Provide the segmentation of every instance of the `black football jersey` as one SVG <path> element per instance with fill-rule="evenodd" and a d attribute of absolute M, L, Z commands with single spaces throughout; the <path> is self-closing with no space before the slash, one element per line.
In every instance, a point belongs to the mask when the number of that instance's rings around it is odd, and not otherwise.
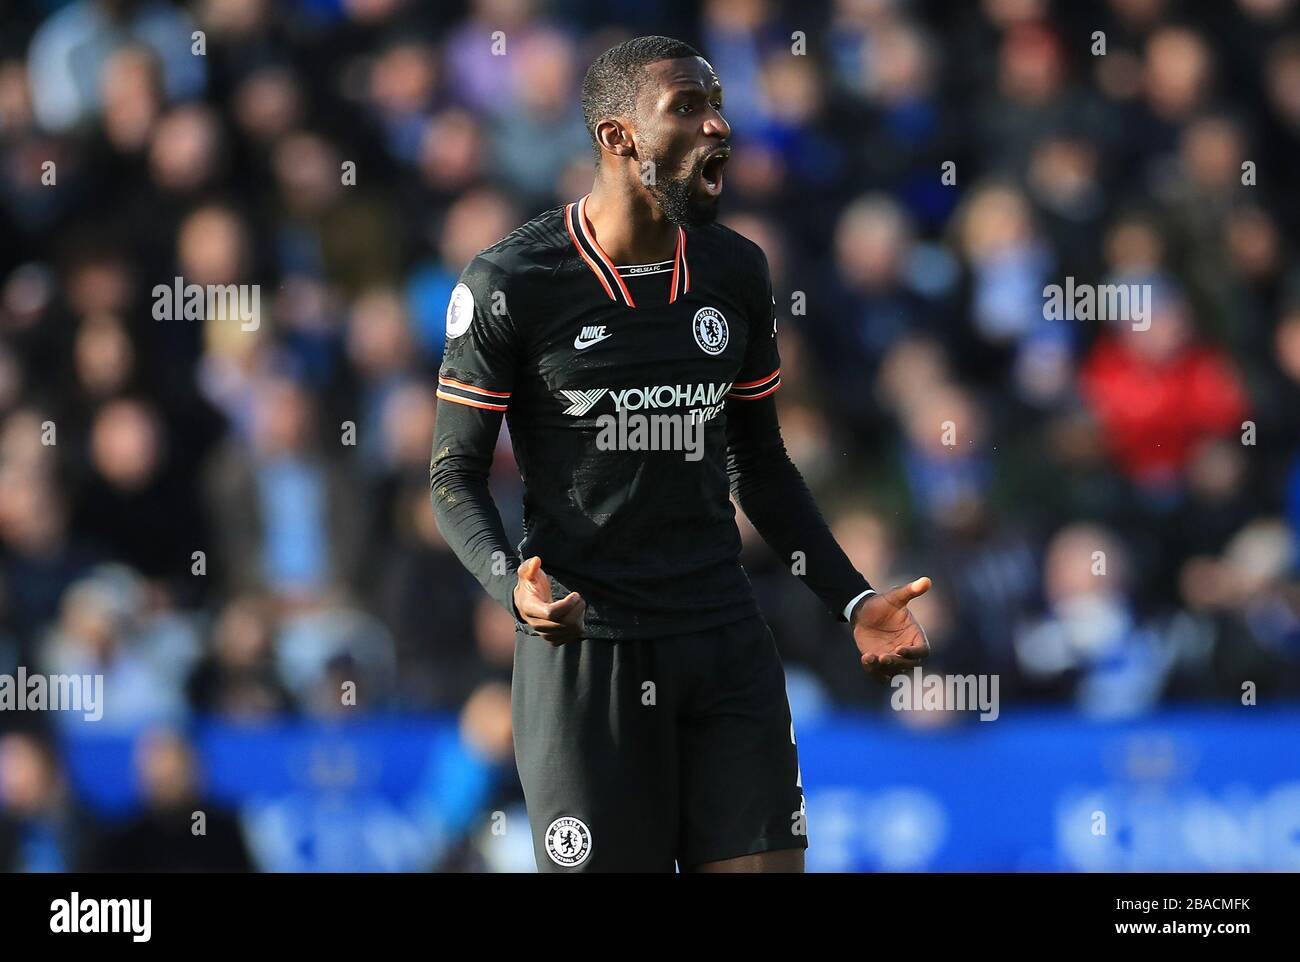
<path fill-rule="evenodd" d="M 726 406 L 768 396 L 781 385 L 774 307 L 766 260 L 758 246 L 721 224 L 679 230 L 673 259 L 655 264 L 616 266 L 598 245 L 585 216 L 585 198 L 537 217 L 480 254 L 465 268 L 448 307 L 445 352 L 438 379 L 439 416 L 432 471 L 435 478 L 441 461 L 483 466 L 504 416 L 524 485 L 524 538 L 518 547 L 519 557 L 539 556 L 557 599 L 574 589 L 586 600 L 586 636 L 600 638 L 650 637 L 700 630 L 757 613 L 751 586 L 738 561 L 740 545 L 726 467 Z M 461 558 L 508 608 L 518 559 L 502 557 L 487 529 L 465 534 Z M 651 441 L 601 445 L 620 417 L 629 428 L 635 415 L 679 415 L 679 424 L 692 426 L 699 447 L 693 455 L 663 433 L 668 449 L 655 449 Z"/>

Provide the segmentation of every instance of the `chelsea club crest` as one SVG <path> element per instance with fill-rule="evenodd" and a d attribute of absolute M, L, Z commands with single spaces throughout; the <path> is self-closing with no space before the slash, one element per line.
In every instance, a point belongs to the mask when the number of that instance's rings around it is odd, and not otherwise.
<path fill-rule="evenodd" d="M 726 348 L 729 338 L 727 321 L 720 311 L 711 307 L 705 307 L 697 310 L 693 320 L 693 331 L 697 345 L 707 354 L 715 356 L 719 354 Z"/>

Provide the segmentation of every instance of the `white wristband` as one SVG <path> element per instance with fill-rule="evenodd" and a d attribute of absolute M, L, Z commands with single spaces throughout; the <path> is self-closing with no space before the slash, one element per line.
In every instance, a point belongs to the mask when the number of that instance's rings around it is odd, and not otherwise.
<path fill-rule="evenodd" d="M 869 589 L 857 595 L 848 603 L 844 609 L 844 617 L 845 621 L 851 621 L 852 611 L 859 601 L 868 596 L 876 593 L 874 589 Z"/>

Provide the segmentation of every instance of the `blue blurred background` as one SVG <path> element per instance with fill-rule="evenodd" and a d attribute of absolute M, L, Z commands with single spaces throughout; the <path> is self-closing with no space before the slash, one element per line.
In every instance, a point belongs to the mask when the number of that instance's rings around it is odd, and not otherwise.
<path fill-rule="evenodd" d="M 589 190 L 593 166 L 575 89 L 592 57 L 627 36 L 662 32 L 695 43 L 721 75 L 736 151 L 729 167 L 723 219 L 766 249 L 781 317 L 781 418 L 787 445 L 856 564 L 877 586 L 929 574 L 936 588 L 914 606 L 934 645 L 933 672 L 997 675 L 998 719 L 957 711 L 892 712 L 889 691 L 862 676 L 851 641 L 742 520 L 746 565 L 785 659 L 807 793 L 811 868 L 822 870 L 1300 870 L 1300 203 L 1300 16 L 1293 0 L 1047 2 L 483 0 L 429 4 L 406 0 L 51 0 L 7 5 L 0 18 L 0 671 L 102 674 L 105 714 L 0 711 L 0 869 L 526 870 L 534 865 L 511 748 L 509 689 L 514 627 L 449 553 L 431 518 L 427 474 L 447 297 L 465 263 L 520 222 Z M 224 317 L 154 321 L 152 289 L 180 275 L 193 284 L 259 284 L 262 322 L 253 332 Z M 1150 283 L 1152 326 L 1044 319 L 1045 285 Z M 519 533 L 520 481 L 503 432 L 492 485 L 509 527 Z"/>

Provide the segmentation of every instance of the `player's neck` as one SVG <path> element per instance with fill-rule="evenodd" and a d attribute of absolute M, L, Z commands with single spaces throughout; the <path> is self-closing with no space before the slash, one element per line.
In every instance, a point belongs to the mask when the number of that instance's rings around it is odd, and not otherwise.
<path fill-rule="evenodd" d="M 640 264 L 656 262 L 672 258 L 676 249 L 677 229 L 667 219 L 641 186 L 598 173 L 591 193 L 586 204 L 586 214 L 600 246 L 616 264 Z"/>

